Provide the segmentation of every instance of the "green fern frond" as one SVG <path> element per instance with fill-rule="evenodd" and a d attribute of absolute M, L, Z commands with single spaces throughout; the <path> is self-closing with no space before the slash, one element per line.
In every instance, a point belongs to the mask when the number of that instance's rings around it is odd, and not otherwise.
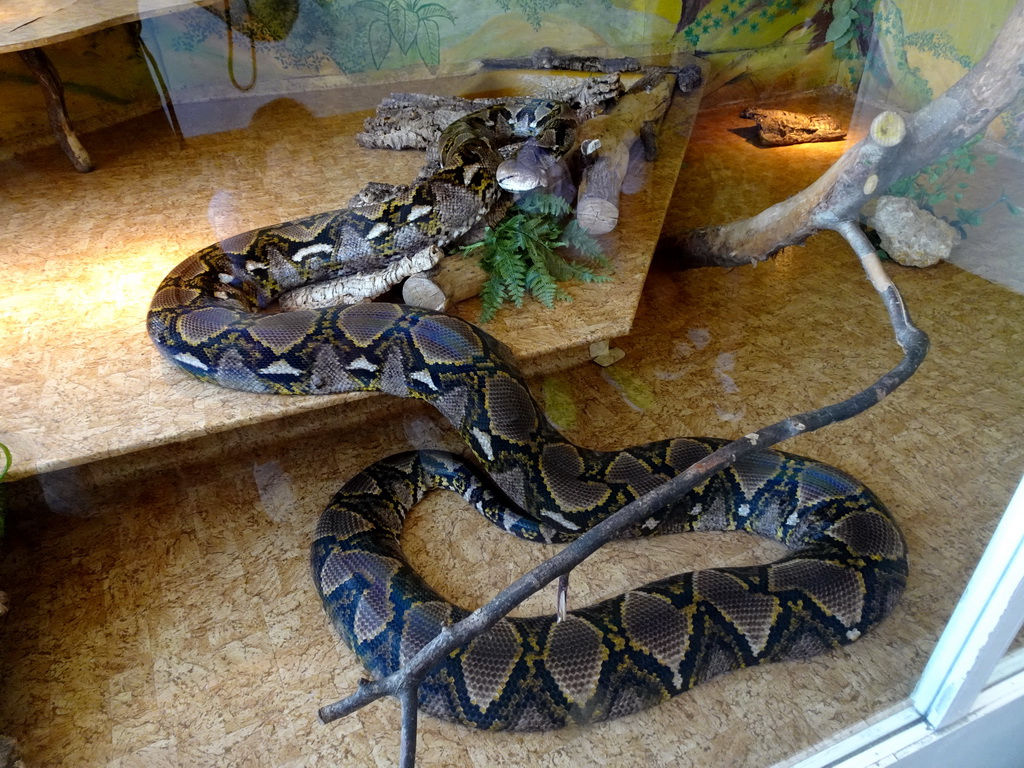
<path fill-rule="evenodd" d="M 538 214 L 555 219 L 560 219 L 568 215 L 572 210 L 571 204 L 560 196 L 544 193 L 535 193 L 521 198 L 516 204 L 519 209 L 527 213 Z"/>
<path fill-rule="evenodd" d="M 521 307 L 527 293 L 551 309 L 555 300 L 571 300 L 571 296 L 557 284 L 572 279 L 584 282 L 608 282 L 610 277 L 595 273 L 594 268 L 607 269 L 609 265 L 597 240 L 578 225 L 570 216 L 572 208 L 562 197 L 544 193 L 533 193 L 518 200 L 504 220 L 494 227 L 487 228 L 482 241 L 465 246 L 461 251 L 465 255 L 481 249 L 480 265 L 490 275 L 481 290 L 482 310 L 480 322 L 488 322 L 505 300 Z M 586 261 L 566 260 L 564 252 Z"/>
<path fill-rule="evenodd" d="M 608 263 L 600 244 L 595 237 L 580 226 L 576 220 L 572 219 L 566 227 L 563 236 L 567 246 L 574 250 L 581 256 L 594 262 L 602 268 L 606 268 Z"/>
<path fill-rule="evenodd" d="M 504 300 L 504 293 L 501 281 L 497 277 L 493 275 L 485 281 L 481 289 L 481 296 L 483 307 L 480 318 L 481 322 L 488 322 L 493 319 L 494 315 Z"/>

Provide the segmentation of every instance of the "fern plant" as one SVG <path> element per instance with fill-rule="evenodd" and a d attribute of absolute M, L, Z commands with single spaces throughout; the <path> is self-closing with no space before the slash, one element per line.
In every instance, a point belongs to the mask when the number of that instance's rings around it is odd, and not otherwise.
<path fill-rule="evenodd" d="M 533 193 L 518 200 L 504 219 L 497 225 L 486 229 L 483 239 L 462 249 L 463 256 L 481 249 L 480 264 L 489 276 L 481 290 L 482 309 L 480 320 L 484 322 L 491 320 L 499 307 L 507 300 L 520 308 L 526 296 L 531 295 L 550 309 L 556 300 L 571 300 L 570 296 L 558 283 L 573 279 L 585 282 L 608 282 L 610 277 L 595 272 L 594 268 L 605 269 L 608 263 L 597 240 L 578 225 L 571 216 L 572 208 L 562 197 L 545 193 Z"/>

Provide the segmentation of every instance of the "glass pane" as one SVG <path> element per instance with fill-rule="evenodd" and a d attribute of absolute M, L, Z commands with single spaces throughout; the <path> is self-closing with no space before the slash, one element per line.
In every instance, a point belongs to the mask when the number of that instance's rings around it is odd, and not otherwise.
<path fill-rule="evenodd" d="M 317 519 L 340 485 L 380 458 L 411 449 L 445 449 L 503 463 L 502 483 L 516 495 L 517 467 L 538 467 L 548 524 L 574 524 L 574 505 L 599 515 L 610 508 L 600 489 L 620 470 L 625 494 L 649 489 L 653 471 L 673 464 L 670 447 L 606 460 L 565 448 L 544 421 L 578 445 L 606 452 L 689 434 L 733 439 L 867 388 L 901 358 L 883 306 L 850 247 L 834 232 L 820 232 L 755 264 L 687 269 L 673 238 L 690 229 L 748 218 L 807 188 L 868 134 L 873 119 L 887 107 L 909 114 L 935 99 L 980 61 L 1012 10 L 1009 0 L 973 7 L 950 0 L 633 2 L 254 0 L 232 3 L 112 0 L 88 8 L 41 0 L 0 10 L 0 379 L 5 397 L 0 439 L 10 450 L 0 574 L 7 612 L 0 620 L 0 733 L 17 739 L 27 765 L 199 765 L 398 764 L 400 711 L 390 700 L 325 726 L 315 721 L 316 709 L 354 691 L 367 673 L 324 616 L 308 563 Z M 779 446 L 840 468 L 873 489 L 899 523 L 911 554 L 908 588 L 889 618 L 850 646 L 802 660 L 724 674 L 649 709 L 602 723 L 541 733 L 485 733 L 421 716 L 418 753 L 421 765 L 772 765 L 905 702 L 1022 473 L 1023 404 L 1020 97 L 981 138 L 893 189 L 946 219 L 952 252 L 932 267 L 883 262 L 932 347 L 921 369 L 869 412 Z M 198 356 L 181 346 L 162 357 L 146 330 L 149 304 L 168 272 L 210 243 L 230 243 L 241 255 L 219 283 L 251 296 L 327 251 L 308 220 L 258 256 L 238 234 L 346 207 L 369 182 L 410 186 L 428 160 L 423 151 L 367 148 L 356 136 L 391 92 L 510 99 L 566 87 L 584 74 L 480 65 L 481 58 L 525 59 L 542 47 L 608 58 L 627 56 L 703 74 L 701 86 L 677 92 L 657 128 L 658 157 L 646 161 L 634 135 L 603 142 L 634 149 L 614 202 L 615 229 L 599 237 L 611 282 L 568 281 L 569 302 L 506 301 L 486 323 L 476 294 L 445 311 L 483 328 L 518 358 L 535 405 L 503 370 L 485 385 L 458 365 L 480 337 L 443 319 L 417 338 L 407 311 L 362 307 L 342 331 L 271 313 L 260 366 Z M 441 596 L 472 610 L 562 546 L 521 541 L 490 525 L 454 494 L 433 494 L 411 512 L 402 537 L 408 561 Z M 786 553 L 778 542 L 731 533 L 701 532 L 614 542 L 573 571 L 568 606 L 574 610 L 681 571 L 768 562 Z M 546 678 L 540 724 L 587 710 L 571 704 L 620 673 L 669 691 L 678 679 L 710 676 L 757 641 L 743 616 L 718 607 L 701 661 L 682 668 L 636 631 L 626 613 L 590 625 L 609 658 L 628 646 L 648 660 L 637 672 L 592 663 L 569 682 Z M 242 370 L 254 382 L 282 382 L 324 333 L 358 351 L 336 366 L 318 357 L 319 373 L 334 385 L 368 376 L 406 399 L 358 392 L 294 397 L 238 391 L 189 375 Z M 749 107 L 832 115 L 848 134 L 841 140 L 766 148 L 740 112 Z M 448 234 L 463 226 L 412 197 L 384 209 Z M 814 470 L 791 473 L 761 457 L 760 482 L 818 493 Z M 483 206 L 476 164 L 457 154 L 458 200 Z M 505 667 L 489 671 L 460 706 L 474 707 L 517 677 Z M 393 225 L 373 203 L 354 252 Z M 812 588 L 800 605 L 824 627 L 837 613 Z M 547 587 L 513 615 L 552 614 L 555 587 Z M 776 617 L 764 623 L 763 650 L 784 647 L 788 629 Z M 225 331 L 214 323 L 178 329 L 202 345 Z M 390 357 L 381 338 L 390 332 L 417 342 Z M 569 176 L 579 185 L 581 153 L 574 150 Z M 538 225 L 519 208 L 518 235 Z M 217 353 L 246 346 L 221 335 Z M 223 307 L 239 297 L 215 283 Z M 700 509 L 697 527 L 710 526 L 715 513 Z M 62 88 L 70 128 L 54 100 Z M 397 610 L 385 593 L 382 623 Z M 393 286 L 381 302 L 404 301 Z"/>

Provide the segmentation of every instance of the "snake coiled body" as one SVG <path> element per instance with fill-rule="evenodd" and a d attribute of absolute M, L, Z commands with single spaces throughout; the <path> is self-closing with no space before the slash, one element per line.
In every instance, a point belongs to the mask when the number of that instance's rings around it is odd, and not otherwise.
<path fill-rule="evenodd" d="M 377 677 L 391 673 L 445 626 L 467 614 L 439 597 L 408 567 L 397 540 L 406 511 L 432 486 L 458 491 L 498 525 L 523 538 L 567 542 L 713 451 L 722 441 L 683 437 L 608 453 L 576 446 L 554 428 L 530 393 L 509 351 L 484 331 L 458 318 L 390 303 L 273 313 L 259 312 L 287 289 L 350 270 L 400 250 L 448 243 L 476 225 L 497 199 L 498 143 L 509 137 L 531 136 L 554 155 L 566 149 L 566 113 L 555 105 L 532 102 L 514 112 L 497 106 L 460 120 L 442 135 L 442 169 L 392 199 L 358 209 L 344 209 L 250 232 L 211 246 L 189 257 L 166 277 L 155 295 L 148 319 L 150 336 L 166 356 L 195 377 L 254 393 L 309 394 L 369 390 L 428 401 L 461 433 L 485 476 L 452 456 L 427 452 L 394 457 L 355 476 L 335 497 L 317 525 L 312 551 L 312 574 L 327 613 L 364 665 Z M 776 451 L 762 451 L 743 459 L 629 533 L 639 535 L 694 530 L 744 530 L 783 542 L 793 553 L 770 565 L 708 570 L 661 580 L 554 621 L 552 617 L 503 620 L 448 659 L 420 686 L 420 706 L 431 714 L 483 728 L 545 729 L 621 716 L 665 699 L 729 669 L 777 660 L 804 658 L 853 641 L 884 618 L 899 598 L 908 575 L 905 541 L 888 511 L 867 488 L 835 468 Z"/>

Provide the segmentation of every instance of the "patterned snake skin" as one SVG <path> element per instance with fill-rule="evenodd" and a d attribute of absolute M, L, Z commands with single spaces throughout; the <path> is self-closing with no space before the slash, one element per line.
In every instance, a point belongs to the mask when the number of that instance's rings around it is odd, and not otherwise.
<path fill-rule="evenodd" d="M 572 117 L 556 103 L 529 102 L 513 110 L 495 106 L 457 121 L 441 136 L 442 169 L 380 204 L 322 214 L 239 235 L 198 252 L 174 269 L 157 289 L 147 321 L 151 338 L 169 359 L 198 378 L 254 393 L 311 394 L 371 390 L 429 401 L 461 433 L 485 475 L 450 455 L 427 452 L 395 456 L 358 474 L 336 495 L 317 525 L 312 551 L 313 578 L 334 626 L 376 678 L 394 671 L 446 625 L 468 614 L 439 597 L 408 567 L 397 539 L 407 510 L 433 486 L 457 491 L 497 525 L 525 539 L 569 541 L 721 445 L 711 438 L 676 438 L 611 453 L 573 445 L 552 426 L 530 393 L 508 349 L 483 331 L 457 318 L 401 305 L 372 303 L 318 310 L 258 312 L 289 288 L 363 268 L 377 256 L 452 241 L 486 215 L 500 193 L 497 147 L 511 138 L 528 137 L 553 157 L 571 145 Z M 901 594 L 908 574 L 904 538 L 887 510 L 867 488 L 837 469 L 785 453 L 765 451 L 747 457 L 629 533 L 635 536 L 694 530 L 741 530 L 778 540 L 793 552 L 771 565 L 706 570 L 661 580 L 556 620 L 552 617 L 506 618 L 447 659 L 420 687 L 420 706 L 430 714 L 481 728 L 535 730 L 618 717 L 649 706 L 728 670 L 770 661 L 805 658 L 851 642 L 887 616 Z"/>

